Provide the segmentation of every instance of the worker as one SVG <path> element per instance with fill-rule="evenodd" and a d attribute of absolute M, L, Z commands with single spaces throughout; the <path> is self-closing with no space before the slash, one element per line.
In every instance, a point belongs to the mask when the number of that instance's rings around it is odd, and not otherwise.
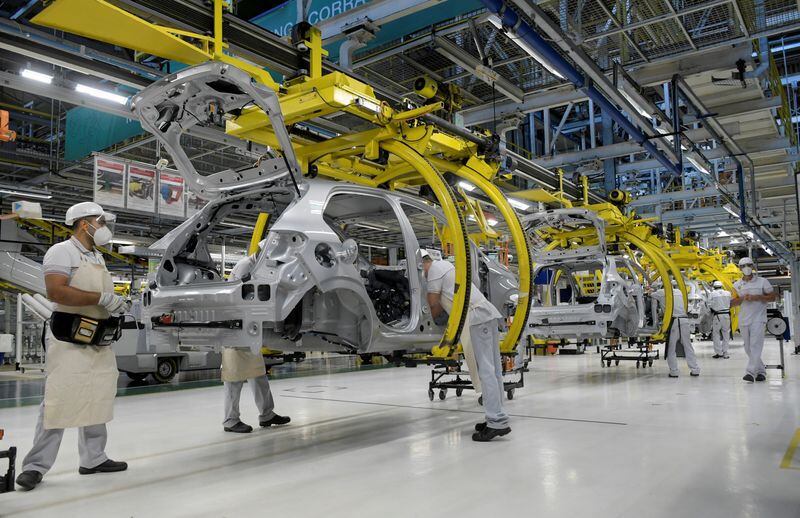
<path fill-rule="evenodd" d="M 280 416 L 274 412 L 274 401 L 266 372 L 263 356 L 252 352 L 246 348 L 224 347 L 222 358 L 222 371 L 221 376 L 224 383 L 225 401 L 225 418 L 223 425 L 225 432 L 240 433 L 250 433 L 254 429 L 240 420 L 239 402 L 242 389 L 245 381 L 249 381 L 259 413 L 259 426 L 264 427 L 287 424 L 291 421 L 290 417 Z M 243 279 L 251 273 L 257 262 L 258 252 L 244 258 L 236 263 L 230 274 L 230 280 L 235 281 Z M 262 240 L 259 244 L 259 249 L 263 249 L 266 241 Z"/>
<path fill-rule="evenodd" d="M 119 335 L 122 318 L 114 317 L 130 310 L 129 301 L 114 293 L 114 286 L 101 253 L 96 247 L 108 244 L 113 235 L 110 225 L 117 219 L 96 203 L 84 202 L 71 206 L 66 213 L 65 223 L 72 227 L 73 234 L 70 239 L 52 246 L 45 255 L 43 262 L 44 277 L 47 295 L 55 307 L 45 339 L 46 363 L 44 399 L 40 406 L 32 448 L 23 461 L 22 470 L 16 482 L 25 490 L 32 490 L 39 484 L 56 459 L 65 428 L 78 427 L 80 466 L 78 472 L 83 475 L 127 470 L 127 464 L 109 459 L 105 452 L 107 437 L 106 423 L 113 419 L 113 404 L 116 394 L 118 374 L 115 355 L 109 344 Z"/>
<path fill-rule="evenodd" d="M 739 267 L 743 275 L 742 279 L 733 284 L 737 295 L 731 301 L 731 306 L 740 306 L 739 317 L 739 327 L 744 343 L 744 348 L 749 360 L 743 380 L 749 382 L 766 381 L 766 368 L 761 358 L 764 342 L 767 318 L 767 304 L 777 299 L 777 294 L 769 281 L 755 274 L 752 258 L 744 257 L 739 262 Z"/>
<path fill-rule="evenodd" d="M 731 293 L 725 290 L 721 281 L 714 281 L 712 285 L 713 289 L 709 297 L 708 305 L 712 313 L 712 339 L 715 354 L 711 357 L 729 359 L 728 352 L 731 328 L 730 308 L 731 302 Z"/>
<path fill-rule="evenodd" d="M 462 342 L 469 340 L 474 351 L 480 384 L 482 388 L 482 400 L 487 421 L 476 424 L 472 440 L 480 442 L 487 442 L 498 436 L 504 436 L 511 432 L 508 416 L 503 409 L 503 397 L 504 391 L 503 374 L 499 348 L 499 336 L 498 327 L 503 316 L 484 296 L 473 282 L 466 320 L 467 326 L 462 332 Z M 443 260 L 434 260 L 426 249 L 420 250 L 423 268 L 427 283 L 427 301 L 434 319 L 451 312 L 455 290 L 455 268 L 451 263 Z"/>
<path fill-rule="evenodd" d="M 672 284 L 673 301 L 672 316 L 669 332 L 666 354 L 670 378 L 679 378 L 677 359 L 677 345 L 679 341 L 683 346 L 687 363 L 691 376 L 696 377 L 700 375 L 700 368 L 691 341 L 689 321 L 684 305 L 683 295 L 677 285 L 677 281 L 673 279 Z M 653 292 L 653 298 L 659 301 L 661 306 L 665 308 L 665 292 L 663 287 Z"/>

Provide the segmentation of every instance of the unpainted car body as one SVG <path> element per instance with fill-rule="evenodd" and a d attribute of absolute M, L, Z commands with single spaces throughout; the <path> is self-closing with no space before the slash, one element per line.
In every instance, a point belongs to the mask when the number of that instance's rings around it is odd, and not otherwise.
<path fill-rule="evenodd" d="M 190 190 L 210 203 L 151 247 L 162 251 L 162 259 L 150 288 L 143 295 L 143 316 L 152 330 L 151 341 L 175 346 L 242 347 L 257 351 L 263 346 L 284 351 L 345 351 L 365 353 L 429 349 L 440 342 L 445 328 L 434 323 L 428 307 L 417 238 L 406 210 L 425 214 L 426 223 L 446 223 L 442 213 L 421 199 L 381 189 L 303 178 L 274 92 L 254 81 L 247 73 L 223 63 L 210 62 L 169 74 L 133 97 L 132 108 L 146 129 L 155 135 L 168 151 Z M 253 103 L 266 113 L 282 153 L 268 149 L 252 167 L 199 175 L 181 144 L 181 135 L 190 127 L 224 125 L 226 114 L 235 114 Z M 241 280 L 225 281 L 211 258 L 208 245 L 212 230 L 230 216 L 255 216 L 268 212 L 272 224 L 264 246 L 251 273 Z M 346 227 L 378 214 L 390 215 L 399 228 L 399 244 L 408 254 L 408 268 L 375 266 L 359 255 L 359 243 L 347 237 Z M 486 289 L 507 297 L 511 286 L 488 266 Z"/>
<path fill-rule="evenodd" d="M 563 249 L 548 250 L 541 245 L 534 254 L 534 275 L 538 278 L 541 271 L 549 271 L 544 300 L 531 308 L 527 329 L 529 334 L 538 338 L 583 339 L 639 336 L 645 325 L 646 303 L 643 286 L 636 278 L 642 272 L 635 260 L 625 256 L 608 254 L 605 241 L 604 222 L 591 211 L 584 209 L 556 209 L 528 216 L 522 220 L 530 234 L 541 228 L 558 228 L 566 230 L 582 228 L 592 230 L 597 239 L 597 245 Z M 599 288 L 593 294 L 584 294 L 575 276 L 580 274 L 594 276 L 597 271 L 601 272 L 599 279 Z M 565 283 L 572 291 L 567 301 L 559 300 L 558 286 Z"/>

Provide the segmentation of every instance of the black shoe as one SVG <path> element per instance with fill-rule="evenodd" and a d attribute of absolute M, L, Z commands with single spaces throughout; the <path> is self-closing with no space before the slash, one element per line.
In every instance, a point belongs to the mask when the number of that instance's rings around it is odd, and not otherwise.
<path fill-rule="evenodd" d="M 668 377 L 671 378 L 677 378 L 680 376 L 677 374 L 673 374 L 672 373 L 668 374 Z"/>
<path fill-rule="evenodd" d="M 699 371 L 698 373 L 690 372 L 690 376 L 695 377 L 699 377 L 700 375 Z"/>
<path fill-rule="evenodd" d="M 766 376 L 763 374 L 758 374 L 755 379 L 756 382 L 759 382 L 766 381 Z"/>
<path fill-rule="evenodd" d="M 754 382 L 754 379 L 752 375 L 748 374 L 747 374 L 741 378 L 745 381 L 750 382 Z"/>
<path fill-rule="evenodd" d="M 251 433 L 253 429 L 251 426 L 239 421 L 234 425 L 230 427 L 224 427 L 224 432 L 241 433 Z"/>
<path fill-rule="evenodd" d="M 480 442 L 487 442 L 491 441 L 495 437 L 507 435 L 511 432 L 511 428 L 507 427 L 502 429 L 496 429 L 487 426 L 480 431 L 476 432 L 472 435 L 473 441 Z"/>
<path fill-rule="evenodd" d="M 16 483 L 26 491 L 29 491 L 35 488 L 42 480 L 43 474 L 37 471 L 33 470 L 27 470 L 29 471 L 24 471 L 16 478 Z"/>
<path fill-rule="evenodd" d="M 716 354 L 715 353 L 712 357 L 712 358 L 717 359 L 722 357 L 722 355 Z"/>
<path fill-rule="evenodd" d="M 291 422 L 291 418 L 287 416 L 281 416 L 277 414 L 270 419 L 266 421 L 262 421 L 259 423 L 261 427 L 269 427 L 275 425 L 285 425 Z"/>
<path fill-rule="evenodd" d="M 128 467 L 127 463 L 119 461 L 114 461 L 110 459 L 93 468 L 79 467 L 79 474 L 84 475 L 98 473 L 105 473 L 125 471 Z"/>
<path fill-rule="evenodd" d="M 730 356 L 726 354 L 726 355 L 723 356 L 723 359 L 729 359 L 730 357 Z"/>
<path fill-rule="evenodd" d="M 485 422 L 480 422 L 482 423 L 477 423 L 474 428 L 476 430 L 474 431 L 480 432 L 484 430 L 487 426 L 487 423 Z"/>

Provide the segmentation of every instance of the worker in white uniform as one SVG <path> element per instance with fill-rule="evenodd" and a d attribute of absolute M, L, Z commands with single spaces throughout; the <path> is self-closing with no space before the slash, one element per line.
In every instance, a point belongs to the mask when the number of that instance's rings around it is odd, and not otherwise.
<path fill-rule="evenodd" d="M 740 306 L 739 317 L 739 327 L 744 343 L 744 348 L 749 360 L 743 380 L 750 382 L 766 380 L 766 368 L 761 358 L 763 349 L 767 318 L 767 304 L 777 299 L 777 294 L 768 280 L 757 275 L 754 270 L 752 258 L 744 257 L 739 262 L 739 267 L 743 275 L 742 279 L 733 284 L 737 295 L 731 301 L 731 306 Z"/>
<path fill-rule="evenodd" d="M 472 284 L 471 293 L 465 328 L 462 332 L 462 344 L 468 340 L 474 352 L 481 389 L 486 421 L 476 424 L 472 439 L 479 442 L 487 442 L 498 436 L 504 436 L 511 432 L 509 425 L 509 418 L 503 408 L 504 385 L 499 347 L 499 334 L 498 327 L 503 316 L 483 295 L 476 285 Z M 427 300 L 433 317 L 437 318 L 441 314 L 451 312 L 455 290 L 455 267 L 449 262 L 442 260 L 434 260 L 426 250 L 420 250 L 422 263 L 427 283 Z"/>
<path fill-rule="evenodd" d="M 712 339 L 715 354 L 711 357 L 729 359 L 728 351 L 730 338 L 731 328 L 730 308 L 731 304 L 731 293 L 725 290 L 721 281 L 714 281 L 712 285 L 713 289 L 709 297 L 708 304 L 712 314 Z"/>
<path fill-rule="evenodd" d="M 118 374 L 115 355 L 109 343 L 119 331 L 120 320 L 114 316 L 129 311 L 129 302 L 115 293 L 113 283 L 101 253 L 95 248 L 109 243 L 113 234 L 109 226 L 116 218 L 94 202 L 82 202 L 67 209 L 65 224 L 72 226 L 73 234 L 70 239 L 52 246 L 44 256 L 43 267 L 47 294 L 55 308 L 45 340 L 46 372 L 44 399 L 40 406 L 32 448 L 25 458 L 17 482 L 24 490 L 33 490 L 55 462 L 65 428 L 78 428 L 80 466 L 78 472 L 83 475 L 127 470 L 127 463 L 110 460 L 105 452 L 107 437 L 106 423 L 113 419 L 113 404 L 116 394 Z"/>
<path fill-rule="evenodd" d="M 244 382 L 249 381 L 259 413 L 259 423 L 261 427 L 269 427 L 275 425 L 286 425 L 292 420 L 288 417 L 279 415 L 274 412 L 274 401 L 266 372 L 263 356 L 252 352 L 249 348 L 224 347 L 223 351 L 221 376 L 224 383 L 225 401 L 225 419 L 223 423 L 224 431 L 236 433 L 250 433 L 254 429 L 250 425 L 243 423 L 240 419 L 239 401 Z M 251 273 L 257 261 L 258 253 L 242 258 L 233 268 L 230 275 L 230 280 L 235 281 L 243 279 Z M 261 241 L 258 248 L 262 249 L 266 241 Z"/>
<path fill-rule="evenodd" d="M 679 378 L 679 373 L 677 359 L 677 345 L 679 341 L 683 346 L 688 367 L 690 371 L 690 375 L 696 377 L 700 375 L 700 368 L 691 341 L 689 321 L 684 305 L 684 300 L 676 281 L 672 280 L 673 303 L 672 314 L 672 321 L 670 327 L 666 354 L 670 378 Z M 665 292 L 662 287 L 653 293 L 653 298 L 659 301 L 662 307 L 665 307 Z"/>

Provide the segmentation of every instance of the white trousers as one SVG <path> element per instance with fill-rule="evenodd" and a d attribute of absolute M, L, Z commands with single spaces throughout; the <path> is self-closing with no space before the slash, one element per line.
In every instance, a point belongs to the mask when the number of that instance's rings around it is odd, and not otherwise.
<path fill-rule="evenodd" d="M 759 374 L 766 375 L 766 368 L 761 358 L 764 345 L 766 326 L 765 322 L 756 322 L 746 325 L 740 325 L 740 330 L 744 343 L 744 349 L 748 357 L 748 363 L 746 369 L 746 373 L 755 377 Z"/>
<path fill-rule="evenodd" d="M 700 374 L 700 368 L 691 342 L 689 321 L 685 316 L 678 318 L 674 318 L 670 329 L 667 356 L 667 362 L 671 374 L 675 375 L 679 374 L 677 360 L 677 345 L 679 341 L 683 346 L 687 363 L 691 373 Z"/>
<path fill-rule="evenodd" d="M 259 412 L 259 422 L 267 421 L 275 416 L 274 410 L 274 402 L 267 376 L 263 375 L 258 377 L 249 379 L 248 381 L 254 396 L 255 402 Z M 240 421 L 240 412 L 239 407 L 240 397 L 244 381 L 237 382 L 224 382 L 225 398 L 225 419 L 223 423 L 224 427 L 229 427 L 233 426 Z"/>
<path fill-rule="evenodd" d="M 482 389 L 481 393 L 487 426 L 491 428 L 500 429 L 508 427 L 509 419 L 503 408 L 504 387 L 502 366 L 499 348 L 499 333 L 496 319 L 489 322 L 470 326 L 470 334 Z"/>
<path fill-rule="evenodd" d="M 43 474 L 47 473 L 55 462 L 63 436 L 64 429 L 44 429 L 43 423 L 44 419 L 44 401 L 40 405 L 33 446 L 29 453 L 25 456 L 22 466 L 23 471 L 37 471 Z M 108 460 L 104 450 L 107 442 L 107 432 L 106 423 L 79 428 L 78 438 L 79 436 L 78 447 L 81 467 L 94 468 Z"/>
<path fill-rule="evenodd" d="M 731 324 L 730 315 L 726 314 L 712 315 L 712 337 L 714 350 L 715 354 L 722 356 L 727 356 L 729 347 Z"/>

